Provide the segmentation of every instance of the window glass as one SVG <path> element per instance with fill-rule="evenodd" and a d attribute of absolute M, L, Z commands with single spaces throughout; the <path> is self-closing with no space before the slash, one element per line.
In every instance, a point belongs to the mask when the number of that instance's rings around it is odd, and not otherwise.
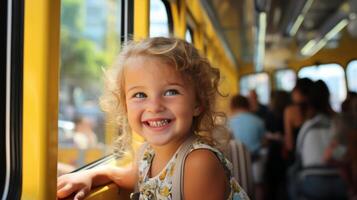
<path fill-rule="evenodd" d="M 265 73 L 258 73 L 260 74 L 255 74 L 243 76 L 240 81 L 240 93 L 245 96 L 247 96 L 248 95 L 250 90 L 256 90 L 257 95 L 260 102 L 261 103 L 266 105 L 269 101 L 270 87 L 269 80 L 269 76 Z"/>
<path fill-rule="evenodd" d="M 168 37 L 170 34 L 169 22 L 168 15 L 166 8 L 162 0 L 150 0 L 150 37 L 163 36 Z"/>
<path fill-rule="evenodd" d="M 296 76 L 294 71 L 290 69 L 282 69 L 284 70 L 279 70 L 275 72 L 275 80 L 276 88 L 279 90 L 291 91 L 295 85 L 296 81 Z"/>
<path fill-rule="evenodd" d="M 108 139 L 108 134 L 105 130 L 104 115 L 99 106 L 99 97 L 101 96 L 103 88 L 103 70 L 112 63 L 120 48 L 120 27 L 121 0 L 106 0 L 102 1 L 92 0 L 61 0 L 61 49 L 60 76 L 58 138 L 59 142 L 59 155 L 58 159 L 59 165 L 59 173 L 65 173 L 74 168 L 77 168 L 104 156 L 105 154 L 110 153 L 111 139 Z"/>
<path fill-rule="evenodd" d="M 188 26 L 185 34 L 185 38 L 187 42 L 193 43 L 193 38 L 192 29 L 189 27 Z"/>
<path fill-rule="evenodd" d="M 344 71 L 340 65 L 336 64 L 325 64 L 321 65 L 315 66 L 310 66 L 302 68 L 299 72 L 298 75 L 299 78 L 304 78 L 306 77 L 311 79 L 315 81 L 319 79 L 323 80 L 327 85 L 329 89 L 330 93 L 330 99 L 331 105 L 335 111 L 340 111 L 341 102 L 342 103 L 346 96 L 346 84 L 345 80 Z"/>
<path fill-rule="evenodd" d="M 353 61 L 352 61 L 348 64 L 346 72 L 347 76 L 348 85 L 349 91 L 357 92 L 357 60 Z"/>

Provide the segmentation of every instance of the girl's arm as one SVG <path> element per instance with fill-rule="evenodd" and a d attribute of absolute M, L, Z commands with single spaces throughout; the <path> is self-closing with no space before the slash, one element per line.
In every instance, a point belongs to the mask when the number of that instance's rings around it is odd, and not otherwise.
<path fill-rule="evenodd" d="M 192 152 L 187 156 L 184 168 L 184 199 L 189 200 L 216 200 L 227 199 L 226 194 L 230 191 L 227 191 L 228 181 L 223 167 L 214 153 L 208 150 L 203 149 L 199 149 Z"/>
<path fill-rule="evenodd" d="M 57 179 L 57 198 L 65 198 L 75 192 L 74 200 L 82 199 L 88 194 L 92 187 L 106 184 L 110 182 L 115 182 L 119 187 L 130 188 L 134 188 L 138 178 L 137 169 L 136 158 L 133 163 L 125 167 L 118 167 L 109 165 L 101 166 L 91 169 L 68 174 L 61 176 Z"/>
<path fill-rule="evenodd" d="M 64 175 L 58 178 L 57 183 L 57 198 L 64 198 L 74 193 L 75 193 L 74 199 L 82 199 L 88 194 L 92 187 L 102 185 L 114 181 L 118 186 L 128 188 L 134 188 L 137 178 L 136 169 L 133 164 L 128 167 L 122 168 L 124 167 L 106 166 L 101 166 L 96 168 Z"/>

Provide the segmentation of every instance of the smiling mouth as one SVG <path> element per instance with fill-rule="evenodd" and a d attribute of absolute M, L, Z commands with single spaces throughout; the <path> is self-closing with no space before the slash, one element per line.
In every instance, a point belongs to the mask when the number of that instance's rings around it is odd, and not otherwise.
<path fill-rule="evenodd" d="M 172 120 L 170 119 L 163 119 L 161 120 L 149 120 L 144 122 L 147 126 L 155 128 L 163 127 L 169 124 Z"/>

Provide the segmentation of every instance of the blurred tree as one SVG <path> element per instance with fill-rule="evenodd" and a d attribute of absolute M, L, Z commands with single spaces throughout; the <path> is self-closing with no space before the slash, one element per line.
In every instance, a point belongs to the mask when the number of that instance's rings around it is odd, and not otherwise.
<path fill-rule="evenodd" d="M 83 26 L 83 8 L 84 0 L 62 0 L 61 27 L 61 76 L 67 80 L 81 87 L 86 87 L 89 82 L 97 81 L 101 75 L 101 67 L 105 66 L 107 62 L 103 53 L 96 50 L 94 42 L 87 39 L 82 36 Z"/>
<path fill-rule="evenodd" d="M 84 29 L 84 12 L 85 0 L 62 0 L 61 19 L 61 63 L 60 61 L 61 70 L 60 74 L 61 78 L 61 87 L 66 89 L 67 103 L 75 106 L 74 91 L 77 88 L 81 88 L 84 97 L 97 96 L 101 88 L 102 68 L 108 65 L 109 58 L 105 54 L 107 53 L 98 49 L 96 43 L 84 37 L 83 31 Z"/>

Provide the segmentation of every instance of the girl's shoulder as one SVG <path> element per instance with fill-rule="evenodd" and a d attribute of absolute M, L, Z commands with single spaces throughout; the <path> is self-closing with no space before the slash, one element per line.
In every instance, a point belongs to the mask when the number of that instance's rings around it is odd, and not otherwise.
<path fill-rule="evenodd" d="M 191 199 L 199 199 L 206 198 L 207 195 L 215 197 L 220 197 L 224 196 L 227 187 L 226 183 L 230 180 L 226 175 L 224 167 L 217 158 L 214 153 L 208 149 L 202 148 L 190 152 L 187 156 L 185 162 L 183 175 L 184 179 L 184 185 L 185 197 Z M 216 188 L 213 191 L 212 188 Z"/>
<path fill-rule="evenodd" d="M 185 161 L 185 167 L 186 167 L 192 170 L 200 171 L 202 173 L 215 173 L 215 174 L 219 171 L 223 170 L 227 167 L 225 163 L 223 163 L 224 167 L 223 169 L 222 166 L 222 162 L 224 159 L 220 152 L 214 148 L 208 145 L 204 145 L 203 144 L 199 145 L 193 145 L 192 148 L 188 154 Z"/>
<path fill-rule="evenodd" d="M 224 155 L 220 150 L 204 141 L 205 140 L 196 139 L 192 144 L 191 150 L 187 157 L 185 164 L 185 168 L 192 172 L 188 177 L 185 170 L 185 176 L 190 178 L 192 180 L 197 180 L 202 183 L 196 185 L 200 185 L 211 182 L 216 184 L 218 180 L 222 179 L 226 179 L 230 188 L 230 193 L 228 199 L 233 199 L 248 200 L 249 198 L 241 187 L 232 175 L 232 169 L 233 167 L 231 163 Z M 213 180 L 206 180 L 211 179 Z M 209 188 L 209 186 L 206 187 Z"/>
<path fill-rule="evenodd" d="M 213 146 L 204 140 L 199 138 L 198 138 L 192 143 L 192 147 L 190 153 L 190 154 L 194 154 L 193 158 L 201 159 L 212 159 L 209 157 L 212 157 L 213 155 L 228 169 L 226 170 L 231 170 L 232 166 L 232 165 L 221 151 L 217 148 Z M 196 151 L 199 150 L 201 151 Z"/>

